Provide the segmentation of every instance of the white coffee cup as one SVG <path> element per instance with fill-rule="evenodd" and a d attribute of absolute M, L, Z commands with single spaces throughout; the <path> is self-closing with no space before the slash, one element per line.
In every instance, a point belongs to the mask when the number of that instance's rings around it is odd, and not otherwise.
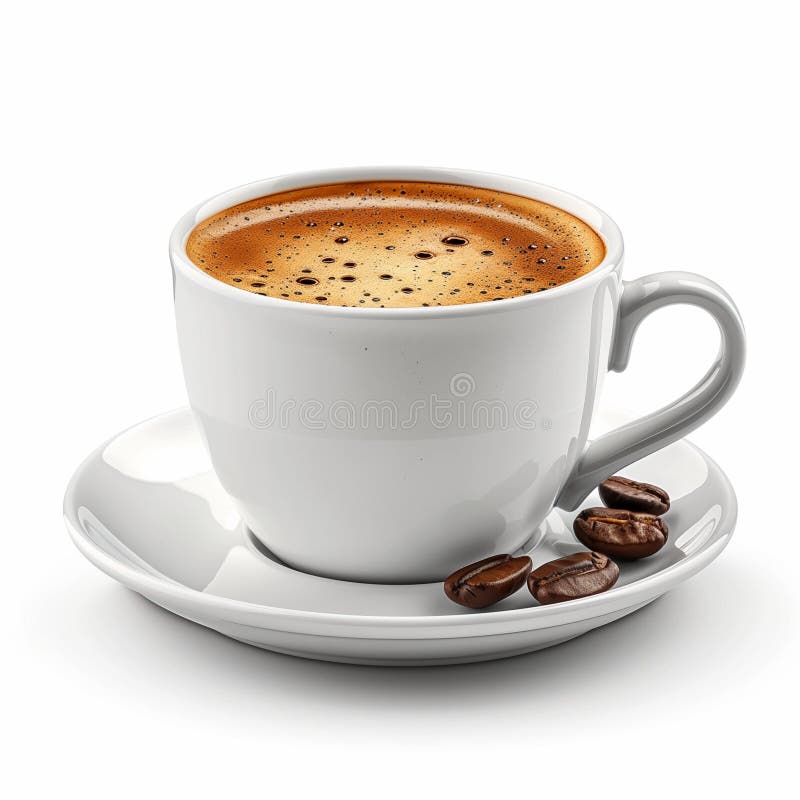
<path fill-rule="evenodd" d="M 260 181 L 222 193 L 189 211 L 175 226 L 170 243 L 179 344 L 189 399 L 222 485 L 238 504 L 246 524 L 269 550 L 292 567 L 337 578 L 371 582 L 402 583 L 438 580 L 462 565 L 494 553 L 514 551 L 529 538 L 554 505 L 573 509 L 597 483 L 634 461 L 682 437 L 711 416 L 729 399 L 744 369 L 745 343 L 741 319 L 730 297 L 713 282 L 691 273 L 665 272 L 626 282 L 621 278 L 623 242 L 616 224 L 598 208 L 565 192 L 525 180 L 473 171 L 412 167 L 365 167 L 306 172 Z M 415 308 L 352 308 L 301 303 L 244 292 L 211 277 L 188 260 L 184 245 L 197 222 L 238 203 L 293 188 L 359 180 L 404 180 L 463 184 L 532 197 L 564 209 L 590 224 L 606 244 L 605 260 L 587 275 L 543 292 L 487 303 Z M 644 317 L 662 306 L 679 303 L 701 306 L 716 319 L 721 333 L 720 353 L 704 379 L 674 403 L 590 442 L 586 439 L 605 373 L 625 369 L 635 329 Z"/>

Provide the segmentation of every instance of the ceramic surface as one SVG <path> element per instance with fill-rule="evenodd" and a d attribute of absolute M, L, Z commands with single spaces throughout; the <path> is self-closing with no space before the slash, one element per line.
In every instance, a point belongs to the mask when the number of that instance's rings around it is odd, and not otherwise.
<path fill-rule="evenodd" d="M 689 273 L 667 272 L 624 283 L 621 278 L 623 242 L 614 221 L 589 203 L 550 187 L 509 177 L 467 171 L 423 168 L 372 167 L 304 173 L 263 181 L 227 192 L 193 209 L 176 226 L 170 242 L 178 336 L 188 395 L 219 479 L 258 538 L 286 563 L 321 575 L 365 581 L 404 583 L 444 578 L 453 563 L 469 563 L 487 552 L 516 550 L 556 505 L 573 509 L 597 481 L 680 437 L 716 412 L 736 387 L 745 358 L 741 321 L 731 299 L 715 284 Z M 295 303 L 242 291 L 214 279 L 187 260 L 184 243 L 196 222 L 238 202 L 299 186 L 368 179 L 441 181 L 479 186 L 539 198 L 586 220 L 605 239 L 606 259 L 588 275 L 545 292 L 495 302 L 434 308 L 358 309 Z M 720 354 L 703 380 L 675 403 L 590 443 L 587 438 L 606 371 L 623 369 L 638 322 L 653 311 L 674 302 L 698 305 L 713 315 L 723 333 Z"/>
<path fill-rule="evenodd" d="M 699 571 L 720 553 L 731 537 L 736 517 L 736 498 L 724 474 L 704 453 L 685 441 L 675 443 L 625 469 L 625 475 L 668 487 L 673 500 L 668 516 L 670 538 L 664 549 L 650 559 L 622 564 L 619 584 L 604 594 L 556 605 L 537 607 L 525 588 L 491 609 L 477 612 L 456 606 L 444 597 L 441 584 L 377 585 L 334 580 L 296 571 L 281 563 L 245 528 L 236 504 L 224 490 L 213 471 L 194 418 L 187 408 L 139 424 L 98 448 L 76 471 L 65 496 L 65 521 L 78 550 L 108 575 L 174 613 L 244 642 L 280 652 L 317 659 L 369 664 L 416 665 L 457 663 L 501 658 L 554 645 L 633 612 Z M 527 531 L 524 548 L 537 564 L 582 548 L 570 532 L 573 514 L 558 510 L 549 514 L 541 525 Z M 605 415 L 599 423 L 608 428 L 622 420 Z M 586 504 L 601 504 L 595 493 Z"/>

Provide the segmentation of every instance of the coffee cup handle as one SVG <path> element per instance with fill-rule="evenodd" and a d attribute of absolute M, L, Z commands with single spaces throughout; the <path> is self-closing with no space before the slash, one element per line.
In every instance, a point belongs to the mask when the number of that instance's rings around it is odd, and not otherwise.
<path fill-rule="evenodd" d="M 703 308 L 716 320 L 720 331 L 721 339 L 718 355 L 705 376 L 691 389 L 674 402 L 652 413 L 603 435 L 588 443 L 556 501 L 557 506 L 571 511 L 601 482 L 622 468 L 681 438 L 715 414 L 729 399 L 741 377 L 745 361 L 745 335 L 742 321 L 736 306 L 726 292 L 714 282 L 693 273 L 671 271 L 646 276 L 623 284 L 623 289 L 609 362 L 609 369 L 621 373 L 627 366 L 634 334 L 642 320 L 657 309 L 674 304 L 686 304 Z"/>

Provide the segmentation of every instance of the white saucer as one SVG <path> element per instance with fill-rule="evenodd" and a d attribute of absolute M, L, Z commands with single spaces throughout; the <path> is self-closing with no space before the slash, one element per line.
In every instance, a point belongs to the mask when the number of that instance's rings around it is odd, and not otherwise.
<path fill-rule="evenodd" d="M 236 509 L 215 478 L 189 409 L 180 409 L 139 424 L 100 447 L 78 468 L 66 492 L 64 510 L 67 527 L 79 551 L 108 575 L 174 613 L 248 644 L 297 656 L 353 663 L 392 665 L 446 664 L 496 659 L 529 652 L 566 641 L 637 610 L 705 567 L 723 550 L 732 535 L 737 511 L 735 493 L 721 469 L 699 449 L 682 440 L 622 471 L 627 476 L 664 486 L 674 500 L 666 519 L 671 530 L 666 548 L 647 560 L 622 564 L 617 586 L 606 593 L 556 605 L 537 606 L 526 589 L 482 613 L 462 608 L 446 600 L 440 583 L 390 586 L 343 582 L 306 574 L 284 566 L 266 551 L 243 526 Z M 555 510 L 525 545 L 536 565 L 582 548 L 571 533 L 572 513 Z M 609 428 L 620 421 L 607 415 L 598 425 Z M 595 493 L 582 506 L 602 505 Z"/>

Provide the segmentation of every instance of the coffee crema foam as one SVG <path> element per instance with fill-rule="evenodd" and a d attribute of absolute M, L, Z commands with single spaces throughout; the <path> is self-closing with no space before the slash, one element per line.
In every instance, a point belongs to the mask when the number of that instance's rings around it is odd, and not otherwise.
<path fill-rule="evenodd" d="M 220 281 L 257 294 L 300 302 L 353 307 L 411 307 L 468 304 L 498 300 L 544 291 L 583 276 L 602 262 L 606 249 L 598 234 L 586 223 L 563 210 L 537 200 L 497 191 L 452 184 L 420 182 L 369 181 L 324 185 L 281 192 L 233 206 L 199 223 L 190 234 L 185 250 L 193 263 Z"/>

